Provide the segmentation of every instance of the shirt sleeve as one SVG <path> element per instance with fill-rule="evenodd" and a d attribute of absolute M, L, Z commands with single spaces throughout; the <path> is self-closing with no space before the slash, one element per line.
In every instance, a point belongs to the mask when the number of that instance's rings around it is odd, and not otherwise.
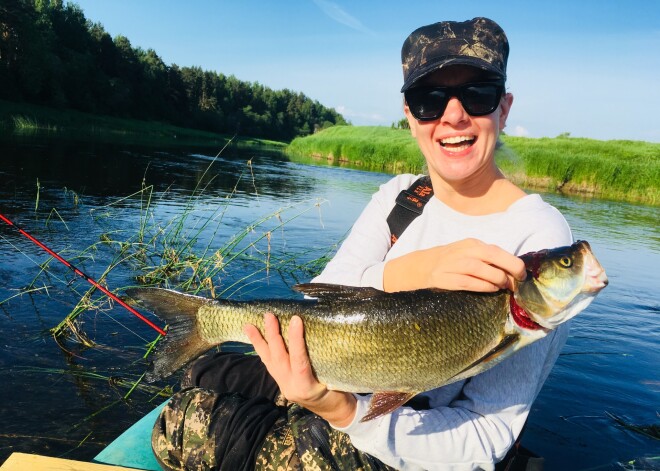
<path fill-rule="evenodd" d="M 385 257 L 391 246 L 390 237 L 390 230 L 386 220 L 394 205 L 398 194 L 402 189 L 408 188 L 418 176 L 406 174 L 394 178 L 382 185 L 379 190 L 373 196 L 353 226 L 349 234 L 334 257 L 326 266 L 322 273 L 311 282 L 341 284 L 351 286 L 366 286 L 383 290 L 383 274 L 385 262 Z"/>
<path fill-rule="evenodd" d="M 359 421 L 367 412 L 370 396 L 357 396 L 358 402 L 356 417 L 347 427 L 338 429 L 348 434 L 357 448 L 398 469 L 405 470 L 451 470 L 494 469 L 494 464 L 500 461 L 514 443 L 524 424 L 532 404 L 554 364 L 568 336 L 568 324 L 563 324 L 544 338 L 523 349 L 489 370 L 469 379 L 425 393 L 429 400 L 432 409 L 418 411 L 403 406 L 392 413 L 367 422 Z M 519 253 L 570 244 L 572 240 L 571 232 L 561 214 L 552 208 L 556 213 L 548 225 L 547 218 L 542 230 L 526 238 L 519 248 Z M 452 394 L 450 402 L 446 400 L 447 390 Z"/>

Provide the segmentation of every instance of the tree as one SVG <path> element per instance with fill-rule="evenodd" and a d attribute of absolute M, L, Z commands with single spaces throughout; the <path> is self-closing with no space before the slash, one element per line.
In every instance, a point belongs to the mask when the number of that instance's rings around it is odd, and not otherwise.
<path fill-rule="evenodd" d="M 337 124 L 347 124 L 341 115 L 304 95 L 287 89 L 273 90 L 257 82 L 252 83 L 197 67 L 167 66 L 154 50 L 133 47 L 129 39 L 120 35 L 112 39 L 101 24 L 88 21 L 78 5 L 61 0 L 3 0 L 0 4 L 0 97 L 12 100 L 21 100 L 58 107 L 64 107 L 131 118 L 160 120 L 183 126 L 228 133 L 239 132 L 256 137 L 286 140 Z"/>

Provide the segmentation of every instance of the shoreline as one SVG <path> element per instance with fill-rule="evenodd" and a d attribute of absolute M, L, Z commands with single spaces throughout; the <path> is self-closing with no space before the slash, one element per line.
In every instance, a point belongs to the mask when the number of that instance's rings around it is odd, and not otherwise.
<path fill-rule="evenodd" d="M 496 151 L 496 163 L 507 177 L 519 186 L 535 190 L 655 206 L 660 206 L 660 144 L 628 141 L 599 141 L 594 139 L 562 137 L 552 138 L 525 138 L 502 135 L 501 140 L 504 145 Z M 325 160 L 328 164 L 346 166 L 395 174 L 403 172 L 423 173 L 424 159 L 409 131 L 382 127 L 335 126 L 312 135 L 294 139 L 285 150 L 293 158 Z"/>
<path fill-rule="evenodd" d="M 187 145 L 221 147 L 232 141 L 232 147 L 264 147 L 277 149 L 286 153 L 290 159 L 303 163 L 331 165 L 394 174 L 406 172 L 424 173 L 424 159 L 408 130 L 369 126 L 334 126 L 311 135 L 294 139 L 290 144 L 242 136 L 231 136 L 193 129 L 181 128 L 163 123 L 117 118 L 0 100 L 0 133 L 18 138 L 28 138 L 46 135 L 145 145 Z M 628 141 L 602 141 L 561 136 L 556 138 L 525 138 L 502 135 L 501 140 L 504 145 L 496 151 L 496 162 L 507 178 L 519 186 L 535 190 L 656 206 L 660 206 L 660 144 Z"/>

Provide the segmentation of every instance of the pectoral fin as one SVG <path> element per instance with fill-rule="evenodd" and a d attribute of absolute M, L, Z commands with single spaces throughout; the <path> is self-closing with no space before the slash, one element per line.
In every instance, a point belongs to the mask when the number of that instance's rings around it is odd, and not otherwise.
<path fill-rule="evenodd" d="M 370 402 L 368 413 L 361 419 L 361 422 L 368 421 L 389 413 L 395 410 L 416 395 L 413 393 L 390 391 L 385 392 L 378 392 L 374 393 Z"/>
<path fill-rule="evenodd" d="M 504 336 L 498 345 L 492 349 L 483 356 L 461 371 L 452 377 L 448 382 L 455 382 L 478 374 L 493 366 L 506 358 L 515 351 L 515 345 L 520 339 L 520 335 L 516 333 Z"/>

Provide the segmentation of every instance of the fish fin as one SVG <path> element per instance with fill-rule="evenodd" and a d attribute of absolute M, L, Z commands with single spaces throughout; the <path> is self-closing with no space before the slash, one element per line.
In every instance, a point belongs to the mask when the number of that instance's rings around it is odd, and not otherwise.
<path fill-rule="evenodd" d="M 520 335 L 516 333 L 512 334 L 509 334 L 503 337 L 499 344 L 488 352 L 482 357 L 449 379 L 450 383 L 473 376 L 482 372 L 506 358 L 515 351 L 515 345 L 520 339 Z"/>
<path fill-rule="evenodd" d="M 386 295 L 386 293 L 371 287 L 357 287 L 323 283 L 305 283 L 292 286 L 294 290 L 311 297 L 318 298 L 320 302 L 328 301 L 335 302 L 347 301 L 366 300 L 372 299 L 376 297 Z"/>
<path fill-rule="evenodd" d="M 159 340 L 154 354 L 154 358 L 145 377 L 148 382 L 153 382 L 169 376 L 179 369 L 211 348 L 213 346 L 202 338 L 198 329 L 197 312 L 201 306 L 209 302 L 206 298 L 179 293 L 172 290 L 153 288 L 133 288 L 126 291 L 126 295 L 153 313 L 167 323 L 167 335 Z"/>
<path fill-rule="evenodd" d="M 368 412 L 360 421 L 365 422 L 389 413 L 397 409 L 413 397 L 415 396 L 415 393 L 391 391 L 375 392 L 371 399 Z"/>

